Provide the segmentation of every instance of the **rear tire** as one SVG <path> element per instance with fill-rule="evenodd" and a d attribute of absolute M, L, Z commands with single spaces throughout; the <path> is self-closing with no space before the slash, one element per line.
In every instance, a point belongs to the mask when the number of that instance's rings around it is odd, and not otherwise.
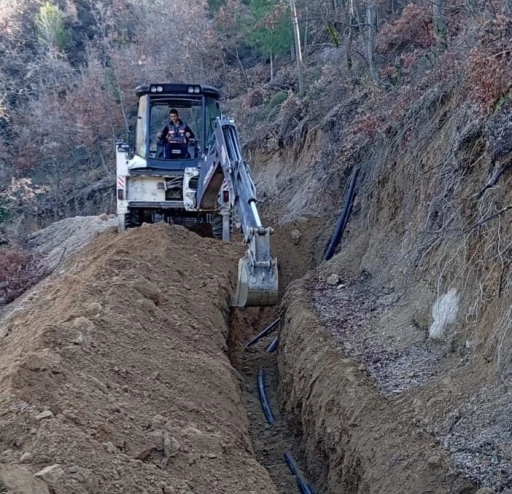
<path fill-rule="evenodd" d="M 213 237 L 223 241 L 228 242 L 231 240 L 231 233 L 233 230 L 233 215 L 231 210 L 228 214 L 214 214 L 211 223 Z"/>
<path fill-rule="evenodd" d="M 127 214 L 125 216 L 125 227 L 126 229 L 139 227 L 142 225 L 143 219 L 143 211 L 135 209 L 133 210 L 129 210 Z"/>

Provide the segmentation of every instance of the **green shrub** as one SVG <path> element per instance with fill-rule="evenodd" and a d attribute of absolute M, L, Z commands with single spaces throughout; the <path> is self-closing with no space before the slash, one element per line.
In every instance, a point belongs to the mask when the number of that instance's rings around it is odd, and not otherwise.
<path fill-rule="evenodd" d="M 288 98 L 288 93 L 279 91 L 281 92 L 273 94 L 270 98 L 266 105 L 267 110 L 271 110 L 278 106 L 282 105 Z"/>
<path fill-rule="evenodd" d="M 40 43 L 45 49 L 61 51 L 65 51 L 69 44 L 70 39 L 69 34 L 64 24 L 63 14 L 59 7 L 47 1 L 40 8 L 36 20 L 37 36 Z"/>
<path fill-rule="evenodd" d="M 6 223 L 9 219 L 10 214 L 9 207 L 11 200 L 10 198 L 4 197 L 0 195 L 0 226 L 2 223 Z"/>

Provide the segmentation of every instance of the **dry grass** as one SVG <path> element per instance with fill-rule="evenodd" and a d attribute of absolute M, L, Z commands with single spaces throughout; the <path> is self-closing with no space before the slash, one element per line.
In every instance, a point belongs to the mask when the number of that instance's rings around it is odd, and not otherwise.
<path fill-rule="evenodd" d="M 21 249 L 15 248 L 0 249 L 0 307 L 12 301 L 31 287 L 41 279 L 41 274 L 37 268 L 36 263 L 32 255 Z"/>

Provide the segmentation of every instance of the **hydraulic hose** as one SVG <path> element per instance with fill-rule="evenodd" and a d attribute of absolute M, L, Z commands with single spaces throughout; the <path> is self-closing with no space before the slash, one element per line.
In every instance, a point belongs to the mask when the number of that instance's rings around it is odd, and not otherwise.
<path fill-rule="evenodd" d="M 353 175 L 348 192 L 347 192 L 343 209 L 337 223 L 336 228 L 329 245 L 324 256 L 324 260 L 327 261 L 333 257 L 335 250 L 341 239 L 349 218 L 352 208 L 355 191 L 355 187 L 359 171 L 357 168 Z"/>
<path fill-rule="evenodd" d="M 262 338 L 268 334 L 273 330 L 276 328 L 280 321 L 280 317 L 268 326 L 261 332 L 253 338 L 245 345 L 245 349 L 253 345 Z"/>
<path fill-rule="evenodd" d="M 264 413 L 269 424 L 273 426 L 275 422 L 275 419 L 270 407 L 268 399 L 266 394 L 265 387 L 264 376 L 264 372 L 261 367 L 258 376 L 258 388 L 261 402 Z"/>
<path fill-rule="evenodd" d="M 267 348 L 267 353 L 273 353 L 277 348 L 278 344 L 279 336 L 276 336 L 274 340 L 271 342 Z"/>

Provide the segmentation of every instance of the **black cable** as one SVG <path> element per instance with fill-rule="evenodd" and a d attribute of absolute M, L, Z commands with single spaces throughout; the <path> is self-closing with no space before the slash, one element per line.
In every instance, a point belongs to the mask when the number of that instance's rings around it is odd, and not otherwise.
<path fill-rule="evenodd" d="M 324 260 L 328 261 L 333 257 L 335 250 L 341 239 L 349 218 L 352 208 L 356 183 L 359 172 L 358 168 L 353 175 L 350 186 L 346 196 L 344 206 L 341 214 L 338 220 L 333 236 L 324 256 Z"/>
<path fill-rule="evenodd" d="M 266 350 L 268 354 L 269 353 L 273 353 L 277 348 L 278 344 L 279 336 L 276 336 L 274 340 L 270 343 Z"/>
<path fill-rule="evenodd" d="M 286 452 L 284 455 L 286 462 L 288 465 L 293 475 L 296 476 L 298 475 L 298 468 L 290 452 Z"/>
<path fill-rule="evenodd" d="M 275 419 L 271 410 L 265 389 L 264 372 L 261 367 L 258 376 L 258 388 L 261 402 L 263 410 L 269 424 L 273 426 L 275 422 Z"/>
<path fill-rule="evenodd" d="M 292 473 L 296 478 L 297 483 L 300 490 L 302 494 L 314 494 L 312 488 L 304 481 L 300 475 L 298 467 L 290 452 L 286 452 L 284 455 L 286 463 L 287 463 Z"/>
<path fill-rule="evenodd" d="M 253 338 L 245 345 L 245 349 L 246 349 L 254 344 L 258 341 L 263 337 L 270 333 L 272 330 L 276 328 L 280 321 L 280 317 L 277 319 L 261 332 Z"/>

